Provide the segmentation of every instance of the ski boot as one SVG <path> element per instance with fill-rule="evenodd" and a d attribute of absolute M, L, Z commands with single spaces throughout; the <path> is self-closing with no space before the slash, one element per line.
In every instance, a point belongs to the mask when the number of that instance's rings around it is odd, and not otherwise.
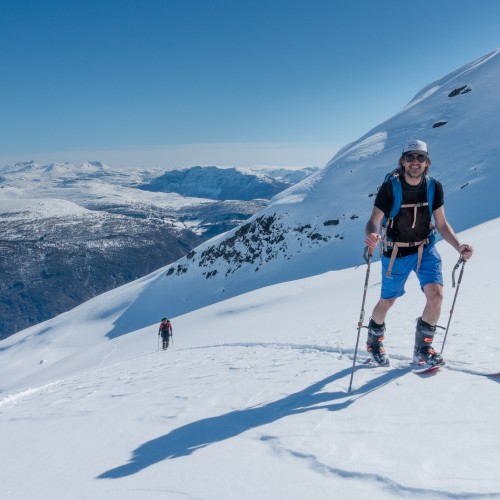
<path fill-rule="evenodd" d="M 389 366 L 389 359 L 385 352 L 383 345 L 384 336 L 385 330 L 385 323 L 379 325 L 372 320 L 371 318 L 368 327 L 368 334 L 366 346 L 369 354 L 371 358 L 377 365 L 382 366 Z"/>
<path fill-rule="evenodd" d="M 436 352 L 432 345 L 433 339 L 436 331 L 436 327 L 428 324 L 420 318 L 418 318 L 415 336 L 415 343 L 413 359 L 413 364 L 434 366 L 435 365 L 445 365 L 444 361 L 441 355 Z"/>

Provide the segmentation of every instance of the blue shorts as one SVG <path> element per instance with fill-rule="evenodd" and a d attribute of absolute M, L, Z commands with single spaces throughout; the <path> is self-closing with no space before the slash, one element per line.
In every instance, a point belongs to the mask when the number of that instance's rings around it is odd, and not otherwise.
<path fill-rule="evenodd" d="M 418 254 L 414 253 L 404 257 L 396 258 L 393 265 L 392 272 L 390 277 L 386 276 L 387 269 L 390 261 L 389 257 L 382 256 L 382 280 L 381 299 L 393 299 L 404 295 L 405 291 L 404 287 L 409 276 L 412 271 L 416 272 Z M 417 276 L 422 289 L 426 284 L 434 284 L 443 285 L 441 257 L 433 244 L 429 247 L 424 247 L 422 258 Z"/>

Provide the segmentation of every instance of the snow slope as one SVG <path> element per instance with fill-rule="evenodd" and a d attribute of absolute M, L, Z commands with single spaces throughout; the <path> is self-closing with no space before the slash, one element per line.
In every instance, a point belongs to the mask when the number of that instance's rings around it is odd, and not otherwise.
<path fill-rule="evenodd" d="M 173 319 L 174 347 L 167 352 L 157 351 L 156 323 L 134 333 L 104 342 L 96 332 L 106 330 L 109 320 L 104 313 L 97 321 L 91 310 L 73 317 L 65 340 L 44 334 L 9 347 L 2 342 L 1 381 L 8 391 L 0 394 L 1 443 L 0 480 L 3 499 L 174 499 L 189 498 L 212 499 L 353 499 L 372 498 L 465 499 L 500 498 L 498 451 L 500 440 L 499 379 L 478 374 L 498 371 L 499 347 L 497 329 L 492 317 L 500 290 L 500 272 L 492 239 L 500 234 L 499 218 L 461 235 L 476 246 L 476 256 L 466 265 L 444 354 L 449 365 L 434 377 L 422 378 L 405 368 L 412 349 L 414 322 L 424 303 L 415 278 L 410 280 L 406 294 L 389 314 L 386 344 L 395 368 L 356 367 L 352 393 L 347 393 L 366 266 L 341 270 L 257 290 Z M 442 321 L 445 325 L 453 296 L 450 281 L 456 254 L 447 244 L 438 244 L 445 263 L 446 293 Z M 379 295 L 380 265 L 373 263 L 366 310 L 371 310 Z M 86 358 L 87 366 L 68 361 L 58 365 L 59 349 L 67 349 Z M 102 296 L 91 301 L 95 310 L 106 311 L 110 297 Z M 444 335 L 440 332 L 435 346 L 440 347 Z"/>

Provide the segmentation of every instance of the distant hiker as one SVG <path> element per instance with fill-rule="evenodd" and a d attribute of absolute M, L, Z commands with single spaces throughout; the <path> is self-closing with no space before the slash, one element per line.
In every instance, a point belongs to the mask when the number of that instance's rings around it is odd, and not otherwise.
<path fill-rule="evenodd" d="M 158 335 L 160 336 L 161 334 L 162 342 L 162 347 L 164 351 L 168 348 L 169 344 L 170 337 L 174 336 L 173 335 L 173 331 L 171 323 L 167 318 L 162 318 L 162 321 L 159 326 L 159 330 Z"/>
<path fill-rule="evenodd" d="M 435 227 L 444 240 L 457 250 L 465 261 L 473 255 L 473 249 L 470 245 L 461 243 L 446 218 L 444 210 L 444 195 L 441 183 L 427 175 L 431 163 L 426 142 L 415 140 L 405 145 L 396 170 L 388 175 L 377 194 L 371 216 L 366 226 L 366 245 L 373 249 L 382 241 L 382 278 L 381 297 L 373 311 L 368 327 L 367 349 L 372 359 L 378 364 L 384 366 L 390 363 L 383 346 L 386 314 L 397 298 L 405 293 L 404 286 L 412 270 L 416 273 L 426 298 L 426 304 L 421 316 L 417 321 L 415 337 L 414 363 L 433 365 L 444 363 L 443 358 L 433 349 L 432 344 L 441 310 L 443 295 L 442 262 L 434 244 L 435 236 L 431 220 L 433 216 Z M 381 235 L 378 230 L 380 225 L 386 229 Z"/>

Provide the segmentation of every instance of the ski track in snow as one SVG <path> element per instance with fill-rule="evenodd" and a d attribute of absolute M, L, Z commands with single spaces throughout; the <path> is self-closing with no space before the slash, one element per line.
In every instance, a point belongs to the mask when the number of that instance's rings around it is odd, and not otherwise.
<path fill-rule="evenodd" d="M 114 345 L 114 349 L 112 350 L 102 358 L 101 363 L 101 365 L 104 365 L 107 360 L 118 350 L 119 346 L 119 340 L 113 339 L 111 339 Z"/>
<path fill-rule="evenodd" d="M 398 497 L 411 496 L 421 499 L 464 499 L 468 500 L 473 499 L 487 499 L 498 498 L 498 494 L 479 494 L 474 492 L 454 493 L 422 488 L 410 487 L 405 486 L 392 480 L 388 477 L 377 474 L 365 473 L 346 470 L 333 467 L 321 462 L 315 455 L 298 452 L 287 448 L 281 443 L 278 437 L 272 436 L 264 436 L 260 439 L 270 445 L 274 453 L 279 456 L 288 455 L 306 463 L 308 467 L 323 475 L 330 476 L 335 476 L 344 480 L 352 480 L 357 483 L 360 479 L 364 484 L 370 483 L 372 487 L 376 487 L 388 494 L 394 495 Z"/>
<path fill-rule="evenodd" d="M 219 343 L 176 349 L 177 352 L 229 348 L 259 349 L 296 351 L 305 355 L 309 353 L 335 355 L 334 359 L 340 360 L 345 359 L 352 361 L 354 356 L 354 349 L 341 349 L 337 347 L 315 344 L 305 344 L 270 342 L 232 342 L 230 343 Z M 115 348 L 102 358 L 99 368 L 81 373 L 62 380 L 57 380 L 35 387 L 30 387 L 17 392 L 4 394 L 0 401 L 0 407 L 38 393 L 48 391 L 72 379 L 81 377 L 110 366 L 127 365 L 129 361 L 137 360 L 157 354 L 160 351 L 154 351 L 134 357 L 105 366 L 105 362 L 119 349 L 119 341 L 112 339 Z M 367 369 L 377 372 L 399 370 L 411 372 L 411 358 L 397 355 L 391 355 L 391 367 L 381 367 L 365 364 L 369 358 L 361 347 L 358 353 L 355 371 Z M 471 363 L 448 361 L 442 368 L 452 371 L 470 375 L 485 376 L 500 383 L 499 373 L 494 371 L 486 372 L 466 367 Z M 232 366 L 232 370 L 243 369 Z M 171 346 L 168 351 L 175 350 Z"/>
<path fill-rule="evenodd" d="M 241 342 L 239 343 L 225 343 L 194 347 L 188 349 L 207 349 L 212 348 L 235 347 L 253 348 L 258 347 L 266 349 L 291 350 L 297 350 L 304 354 L 311 352 L 332 354 L 337 354 L 337 359 L 343 359 L 344 356 L 352 361 L 354 356 L 354 348 L 348 349 L 340 349 L 339 347 L 325 346 L 314 344 L 303 344 L 268 342 Z M 398 355 L 390 355 L 391 363 L 390 367 L 367 366 L 365 362 L 369 359 L 362 347 L 358 351 L 356 369 L 364 366 L 371 368 L 382 370 L 407 369 L 410 371 L 412 367 L 410 358 Z M 467 368 L 471 363 L 447 360 L 445 365 L 442 368 L 461 373 L 473 375 L 497 377 L 498 373 L 494 371 L 489 372 L 476 370 L 472 368 Z"/>

